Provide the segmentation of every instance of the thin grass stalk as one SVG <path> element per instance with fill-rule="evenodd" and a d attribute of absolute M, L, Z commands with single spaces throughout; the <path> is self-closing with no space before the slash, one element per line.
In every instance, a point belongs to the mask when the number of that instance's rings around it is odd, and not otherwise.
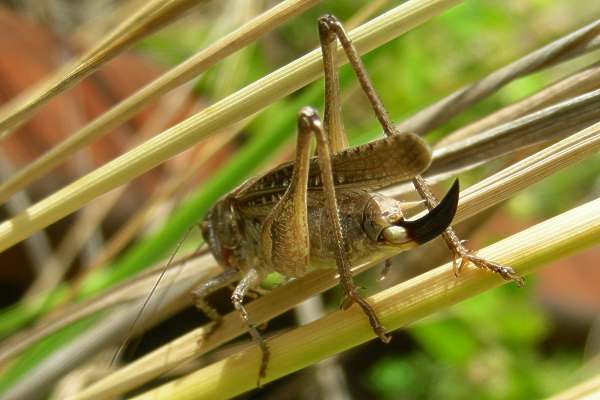
<path fill-rule="evenodd" d="M 434 159 L 425 176 L 441 175 L 446 176 L 461 171 L 475 163 L 483 163 L 515 151 L 514 142 L 515 137 L 521 144 L 520 148 L 532 147 L 534 145 L 559 139 L 590 125 L 600 120 L 600 89 L 561 102 L 495 127 L 482 132 L 475 136 L 468 137 L 443 147 L 434 149 Z"/>
<path fill-rule="evenodd" d="M 152 261 L 147 258 L 155 257 L 161 248 L 169 248 L 174 241 L 179 241 L 182 233 L 190 223 L 195 223 L 220 194 L 229 190 L 252 172 L 264 157 L 265 152 L 272 151 L 281 145 L 295 126 L 286 116 L 294 113 L 304 105 L 316 102 L 323 96 L 322 88 L 315 86 L 283 109 L 279 106 L 269 110 L 268 114 L 270 123 L 264 128 L 263 135 L 248 143 L 241 152 L 189 200 L 179 206 L 178 215 L 186 216 L 182 225 L 181 218 L 172 218 L 166 227 L 157 232 L 149 239 L 139 244 L 115 265 L 108 269 L 108 273 L 91 274 L 83 283 L 84 289 L 79 292 L 79 283 L 63 288 L 48 296 L 49 301 L 39 302 L 29 307 L 16 306 L 4 311 L 0 320 L 7 321 L 2 326 L 1 331 L 6 332 L 13 330 L 38 314 L 48 310 L 69 297 L 63 294 L 68 290 L 73 295 L 85 295 L 96 289 L 100 289 L 117 281 L 122 277 L 130 275 Z M 18 352 L 32 342 L 63 326 L 66 321 L 75 319 L 70 317 L 57 323 L 53 317 L 48 322 L 36 327 L 32 330 L 23 332 L 13 337 L 0 348 L 0 360 Z M 80 315 L 69 310 L 69 316 Z M 190 173 L 196 169 L 191 167 Z"/>
<path fill-rule="evenodd" d="M 193 145 L 203 138 L 256 112 L 267 105 L 300 88 L 318 77 L 322 72 L 320 50 L 317 49 L 295 61 L 224 99 L 99 168 L 30 207 L 21 213 L 0 225 L 0 251 L 10 247 L 24 238 L 75 211 L 96 197 L 136 177 Z M 412 0 L 401 5 L 349 32 L 359 52 L 363 53 L 372 49 L 411 29 L 451 6 L 457 4 L 461 0 Z"/>
<path fill-rule="evenodd" d="M 162 184 L 158 192 L 153 195 L 151 199 L 133 214 L 127 221 L 109 240 L 102 251 L 90 264 L 86 269 L 85 275 L 78 277 L 78 281 L 84 279 L 87 274 L 106 264 L 124 249 L 127 245 L 131 243 L 140 232 L 148 223 L 154 210 L 158 207 L 163 204 L 175 194 L 183 189 L 186 184 L 189 184 L 194 175 L 201 169 L 214 154 L 221 150 L 230 143 L 231 139 L 238 133 L 237 129 L 233 131 L 224 133 L 213 141 L 206 144 L 198 158 L 184 171 L 180 174 L 174 175 L 167 181 Z"/>
<path fill-rule="evenodd" d="M 97 325 L 98 317 L 94 316 L 82 319 L 64 329 L 61 334 L 47 338 L 41 343 L 37 344 L 27 353 L 3 373 L 0 379 L 0 392 L 4 398 L 13 399 L 41 398 L 59 378 L 96 355 L 106 345 L 105 341 L 98 340 L 98 336 L 112 338 L 111 343 L 123 340 L 123 336 L 140 310 L 141 302 L 137 301 L 135 306 L 116 309 L 111 311 L 101 324 Z M 173 285 L 174 290 L 166 292 L 164 296 L 150 298 L 149 310 L 155 309 L 156 303 L 166 302 L 170 307 L 179 293 L 178 286 L 187 286 L 188 282 L 184 280 Z M 48 354 L 45 349 L 50 345 L 55 346 L 58 350 Z M 77 343 L 80 351 L 70 352 L 72 343 Z M 100 329 L 94 330 L 87 329 L 93 324 Z M 177 275 L 179 271 L 175 270 L 171 272 Z"/>
<path fill-rule="evenodd" d="M 11 359 L 37 342 L 59 331 L 68 325 L 80 320 L 101 312 L 109 312 L 119 307 L 145 298 L 156 283 L 158 275 L 163 272 L 165 266 L 161 264 L 129 281 L 111 288 L 101 296 L 89 299 L 80 303 L 67 305 L 63 308 L 45 316 L 44 320 L 29 330 L 21 332 L 4 340 L 0 347 L 0 365 L 6 365 Z M 174 280 L 173 274 L 180 280 L 188 280 L 191 287 L 207 277 L 214 276 L 220 271 L 220 267 L 212 261 L 212 257 L 197 256 L 191 261 L 188 257 L 174 261 L 164 276 L 163 280 L 168 283 Z M 138 329 L 143 329 L 143 322 Z"/>
<path fill-rule="evenodd" d="M 124 123 L 144 107 L 175 88 L 196 77 L 201 73 L 238 50 L 257 40 L 262 35 L 273 30 L 288 20 L 316 4 L 321 0 L 285 0 L 212 44 L 165 73 L 80 129 L 65 140 L 31 163 L 26 166 L 0 185 L 0 203 L 4 201 L 10 196 L 51 171 L 55 167 L 65 161 L 68 156 L 101 137 L 120 125 Z"/>
<path fill-rule="evenodd" d="M 559 39 L 544 46 L 497 70 L 478 81 L 468 85 L 460 89 L 420 111 L 404 121 L 396 125 L 397 129 L 402 132 L 411 132 L 424 134 L 441 125 L 479 101 L 488 96 L 515 79 L 551 66 L 595 49 L 600 45 L 600 19 L 599 19 Z"/>
<path fill-rule="evenodd" d="M 2 106 L 0 110 L 0 139 L 6 137 L 25 121 L 41 106 L 52 98 L 68 89 L 90 74 L 102 65 L 143 37 L 159 29 L 181 15 L 200 1 L 197 0 L 152 0 L 106 35 L 98 44 L 74 61 L 62 67 L 52 75 Z"/>
<path fill-rule="evenodd" d="M 596 399 L 600 394 L 600 372 L 598 374 L 580 383 L 575 386 L 570 388 L 547 399 L 548 400 L 586 400 L 584 399 L 592 400 Z"/>
<path fill-rule="evenodd" d="M 585 150 L 585 146 L 581 148 L 582 138 L 583 136 L 577 136 L 580 135 L 591 135 L 587 138 L 592 140 L 598 136 L 598 131 L 593 127 L 588 130 L 584 134 L 583 132 L 571 138 L 567 139 L 566 143 L 571 143 L 567 146 L 572 146 L 575 144 L 579 143 L 579 149 L 584 148 Z M 543 153 L 537 156 L 535 159 L 539 160 L 546 165 L 550 165 L 552 158 L 552 153 L 558 150 L 558 147 L 552 147 L 546 151 L 549 153 Z M 561 153 L 564 161 L 564 156 L 568 155 L 570 151 L 576 150 L 578 147 L 562 147 Z M 9 346 L 12 353 L 13 351 L 14 353 L 15 347 L 23 349 L 19 344 L 12 344 Z M 580 154 L 579 157 L 583 157 L 586 154 L 590 154 L 590 150 L 593 154 L 596 148 L 592 147 L 586 153 Z M 17 341 L 22 345 L 24 345 L 29 341 L 22 338 Z M 531 161 L 524 161 L 526 164 L 527 162 L 531 169 L 533 164 L 532 165 Z M 399 191 L 397 188 L 389 192 L 392 194 Z M 575 162 L 578 158 L 571 158 L 569 162 Z M 192 205 L 191 209 L 196 209 L 200 205 Z M 28 310 L 19 310 L 20 315 Z M 492 204 L 497 204 L 493 202 L 486 205 L 488 208 Z M 43 334 L 48 331 L 43 330 L 38 334 Z M 536 176 L 537 170 L 533 169 L 534 174 L 532 175 Z M 597 145 L 597 142 L 592 142 L 593 147 Z M 542 175 L 537 175 L 537 179 L 541 179 Z M 564 142 L 556 146 L 564 146 Z M 546 169 L 546 173 L 550 173 L 550 171 Z M 157 237 L 161 238 L 164 236 L 160 235 Z M 301 102 L 305 99 L 301 99 L 299 101 Z M 39 337 L 37 333 L 35 336 Z M 400 190 L 399 193 L 403 193 Z M 490 198 L 488 196 L 488 201 Z M 518 171 L 518 168 L 515 170 Z M 494 199 L 493 197 L 490 199 Z M 569 149 L 571 150 L 564 150 Z"/>
<path fill-rule="evenodd" d="M 535 145 L 560 139 L 583 127 L 587 127 L 600 120 L 600 89 L 570 99 L 497 126 L 493 127 L 474 136 L 466 137 L 443 146 L 434 148 L 432 163 L 424 175 L 430 183 L 436 183 L 444 180 L 488 162 L 524 149 L 535 152 Z M 412 192 L 414 188 L 410 182 L 403 182 L 383 192 L 395 196 Z"/>
<path fill-rule="evenodd" d="M 532 227 L 479 251 L 482 256 L 513 267 L 521 275 L 532 273 L 547 263 L 600 243 L 600 198 L 592 201 Z M 458 279 L 454 276 L 453 267 L 451 262 L 372 296 L 368 300 L 388 330 L 395 330 L 473 296 L 506 283 L 496 276 L 472 267 L 467 268 Z M 354 305 L 349 310 L 334 312 L 316 321 L 275 337 L 268 341 L 271 356 L 264 383 L 269 382 L 372 339 L 374 335 L 362 311 Z M 257 346 L 251 346 L 245 350 L 193 373 L 133 398 L 137 400 L 171 399 L 175 400 L 229 398 L 255 388 L 261 355 Z"/>
<path fill-rule="evenodd" d="M 461 199 L 454 223 L 460 222 L 506 199 L 519 190 L 566 166 L 600 150 L 600 122 L 504 170 L 469 188 L 461 194 Z M 224 317 L 219 329 L 207 338 L 205 334 L 211 330 L 210 324 L 195 330 L 164 346 L 90 386 L 80 393 L 76 399 L 92 399 L 98 396 L 118 395 L 191 359 L 195 358 L 244 333 L 246 329 L 237 312 L 231 312 Z M 304 299 L 337 285 L 336 271 L 333 269 L 314 272 L 291 282 L 248 304 L 248 311 L 255 323 L 262 323 L 292 308 Z M 378 257 L 371 262 L 354 268 L 353 273 L 361 272 L 380 262 Z"/>
<path fill-rule="evenodd" d="M 507 106 L 493 113 L 470 124 L 460 128 L 446 136 L 436 143 L 435 148 L 445 147 L 449 144 L 500 125 L 570 98 L 598 89 L 600 86 L 600 63 L 596 63 L 580 71 L 575 73 L 549 85 L 541 90 L 521 100 Z"/>
<path fill-rule="evenodd" d="M 475 215 L 483 210 L 488 208 L 492 205 L 489 200 L 478 196 L 478 192 L 484 190 L 499 202 L 508 199 L 517 190 L 521 190 L 532 185 L 557 171 L 597 153 L 600 149 L 600 122 L 589 127 L 528 157 L 481 181 L 464 191 L 462 212 L 467 216 Z"/>

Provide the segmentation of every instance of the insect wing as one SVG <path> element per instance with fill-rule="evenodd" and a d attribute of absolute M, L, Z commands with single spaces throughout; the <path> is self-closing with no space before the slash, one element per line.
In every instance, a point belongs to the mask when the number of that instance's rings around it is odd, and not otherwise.
<path fill-rule="evenodd" d="M 425 142 L 419 136 L 409 133 L 388 137 L 336 153 L 332 155 L 332 165 L 336 188 L 345 189 L 359 188 L 367 190 L 376 190 L 413 177 L 425 171 L 431 163 L 431 151 Z M 248 209 L 254 209 L 259 215 L 262 208 L 266 213 L 279 199 L 285 191 L 291 180 L 293 161 L 283 164 L 268 172 L 236 193 L 236 199 L 242 212 L 255 213 Z M 320 168 L 317 159 L 313 157 L 310 163 L 308 190 L 317 190 L 321 188 Z"/>

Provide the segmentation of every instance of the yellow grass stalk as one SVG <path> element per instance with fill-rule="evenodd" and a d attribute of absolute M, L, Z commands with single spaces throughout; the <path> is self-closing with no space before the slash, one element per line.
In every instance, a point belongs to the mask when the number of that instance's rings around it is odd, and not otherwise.
<path fill-rule="evenodd" d="M 23 122 L 38 108 L 55 96 L 70 88 L 139 39 L 157 30 L 182 14 L 187 10 L 198 3 L 198 0 L 152 0 L 133 15 L 110 32 L 94 47 L 72 62 L 65 65 L 47 79 L 42 81 L 4 105 L 0 109 L 0 139 L 4 138 Z"/>
<path fill-rule="evenodd" d="M 168 71 L 80 129 L 68 138 L 16 173 L 0 185 L 0 203 L 4 201 L 14 193 L 24 188 L 32 182 L 47 173 L 62 162 L 74 152 L 84 147 L 125 122 L 149 103 L 156 100 L 166 93 L 192 79 L 221 60 L 247 45 L 255 41 L 262 35 L 276 28 L 286 21 L 318 3 L 321 0 L 287 0 L 282 2 L 238 28 L 175 67 Z"/>
<path fill-rule="evenodd" d="M 206 160 L 239 132 L 253 118 L 250 117 L 225 129 L 215 137 L 209 138 L 195 158 L 197 159 L 182 173 L 176 173 L 171 180 L 160 186 L 159 191 L 129 219 L 117 233 L 111 237 L 102 250 L 89 264 L 85 270 L 85 274 L 104 264 L 122 249 L 146 224 L 148 218 L 155 208 L 174 195 L 202 166 Z M 21 332 L 0 346 L 0 362 L 26 348 L 36 341 L 61 327 L 92 313 L 96 310 L 108 307 L 106 302 L 99 298 L 94 304 L 105 304 L 95 307 L 89 304 L 67 310 L 63 310 L 65 317 L 57 319 L 55 315 L 48 318 L 42 318 L 34 328 Z M 361 18 L 352 18 L 352 23 L 348 22 L 345 26 L 356 26 L 368 18 L 388 0 L 377 3 L 369 3 L 357 12 Z M 143 126 L 141 136 L 145 138 L 144 132 L 150 130 L 156 131 L 160 129 L 155 125 L 166 122 L 165 109 L 174 109 L 171 104 L 153 115 L 153 119 Z M 181 85 L 178 90 L 171 91 L 168 96 L 175 98 L 161 100 L 170 104 L 173 100 L 184 98 L 189 88 Z M 230 63 L 236 63 L 239 53 L 224 62 L 222 67 L 226 67 Z M 79 242 L 83 235 L 76 240 L 70 237 L 69 231 L 63 243 Z M 108 194 L 117 196 L 127 186 L 123 185 Z M 77 288 L 83 276 L 76 276 L 74 284 Z M 205 272 L 194 274 L 192 280 L 200 281 L 199 277 Z M 236 79 L 228 79 L 227 85 L 233 84 L 240 78 L 236 75 Z M 151 291 L 154 281 L 148 284 L 146 293 Z M 221 268 L 212 262 L 211 267 L 215 271 Z M 186 271 L 193 266 L 189 261 L 186 265 Z M 100 208 L 105 208 L 104 199 Z M 96 226 L 94 222 L 86 224 Z M 84 209 L 89 209 L 90 203 Z M 60 244 L 58 252 L 61 254 Z M 74 226 L 71 231 L 77 230 Z M 97 200 L 91 203 L 96 204 Z M 292 5 L 292 1 L 287 4 Z"/>
<path fill-rule="evenodd" d="M 232 124 L 258 111 L 267 105 L 305 85 L 320 75 L 322 71 L 320 50 L 316 49 L 306 55 L 231 95 L 151 139 L 30 207 L 16 216 L 0 225 L 0 252 L 28 236 L 80 208 L 85 204 L 100 195 L 138 176 L 198 142 L 219 129 Z M 459 0 L 412 0 L 393 9 L 351 31 L 350 35 L 354 41 L 359 52 L 364 53 L 411 29 L 461 1 Z"/>
<path fill-rule="evenodd" d="M 600 88 L 600 63 L 595 63 L 589 67 L 557 81 L 537 92 L 525 98 L 494 112 L 475 122 L 460 128 L 445 137 L 436 143 L 435 147 L 440 148 L 452 143 L 492 128 L 499 125 L 516 119 L 525 115 L 560 102 Z"/>
<path fill-rule="evenodd" d="M 588 203 L 532 227 L 479 251 L 482 257 L 513 266 L 518 273 L 524 275 L 531 273 L 547 263 L 600 242 L 600 198 Z M 470 266 L 457 279 L 454 275 L 452 263 L 448 263 L 415 278 L 392 287 L 368 298 L 387 330 L 395 330 L 458 302 L 505 283 L 497 276 Z M 271 356 L 264 383 L 274 380 L 365 342 L 375 337 L 363 311 L 358 307 L 354 306 L 347 310 L 334 312 L 314 322 L 297 328 L 268 340 Z M 255 388 L 261 355 L 258 346 L 251 346 L 245 350 L 134 398 L 136 400 L 146 400 L 171 399 L 176 400 L 229 398 Z"/>
<path fill-rule="evenodd" d="M 105 292 L 100 296 L 88 300 L 83 303 L 69 304 L 56 313 L 45 316 L 38 325 L 29 330 L 18 333 L 4 340 L 0 347 L 0 365 L 5 365 L 11 359 L 36 342 L 48 336 L 66 326 L 94 314 L 102 312 L 113 312 L 121 306 L 146 299 L 156 283 L 159 275 L 164 272 L 162 283 L 169 289 L 172 282 L 183 280 L 188 280 L 198 284 L 209 279 L 218 274 L 221 270 L 210 253 L 188 260 L 175 260 L 169 269 L 165 271 L 165 266 L 161 264 L 132 279 Z M 134 332 L 143 331 L 144 325 L 139 325 Z"/>
<path fill-rule="evenodd" d="M 95 269 L 104 265 L 115 256 L 132 241 L 149 222 L 154 211 L 165 203 L 178 192 L 182 190 L 185 185 L 190 183 L 193 177 L 207 162 L 215 153 L 223 148 L 238 133 L 236 129 L 229 132 L 225 132 L 214 141 L 202 148 L 201 152 L 188 168 L 180 174 L 170 177 L 152 196 L 147 203 L 143 204 L 119 229 L 109 240 L 99 254 L 95 257 L 86 270 L 86 274 Z"/>
<path fill-rule="evenodd" d="M 454 223 L 460 222 L 506 199 L 518 191 L 569 165 L 570 165 L 600 150 L 600 123 L 597 123 L 489 177 L 461 193 L 461 199 Z M 121 394 L 189 360 L 199 356 L 238 336 L 246 330 L 236 311 L 224 316 L 222 324 L 216 332 L 205 339 L 204 334 L 210 329 L 210 325 L 199 328 L 189 333 L 91 385 L 73 398 L 80 400 Z M 309 297 L 334 286 L 337 282 L 336 270 L 324 270 L 315 272 L 291 282 L 248 304 L 247 308 L 255 323 L 265 322 Z M 381 260 L 376 259 L 370 263 L 353 268 L 353 273 L 361 272 Z M 217 263 L 205 267 L 213 269 Z M 496 261 L 503 260 L 491 258 Z"/>
<path fill-rule="evenodd" d="M 600 398 L 600 372 L 598 374 L 583 382 L 577 385 L 551 397 L 547 400 L 592 400 Z"/>

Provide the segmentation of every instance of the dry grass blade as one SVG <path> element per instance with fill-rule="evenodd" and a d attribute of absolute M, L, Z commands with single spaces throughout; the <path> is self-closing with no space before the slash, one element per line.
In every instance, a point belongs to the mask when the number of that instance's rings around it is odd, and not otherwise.
<path fill-rule="evenodd" d="M 599 374 L 575 386 L 548 399 L 549 400 L 574 400 L 581 399 L 579 400 L 587 399 L 594 400 L 600 393 L 600 374 Z"/>
<path fill-rule="evenodd" d="M 236 126 L 236 128 L 222 134 L 213 141 L 205 145 L 195 161 L 183 172 L 171 178 L 163 184 L 147 203 L 141 206 L 115 234 L 110 239 L 106 244 L 102 252 L 95 257 L 86 269 L 86 274 L 106 264 L 130 243 L 148 223 L 153 213 L 158 207 L 166 202 L 175 194 L 183 189 L 186 184 L 189 184 L 193 176 L 204 167 L 208 160 L 217 152 L 230 143 L 230 140 L 236 136 L 239 130 Z M 82 281 L 84 276 L 79 276 L 76 281 Z"/>
<path fill-rule="evenodd" d="M 524 99 L 503 108 L 477 121 L 459 129 L 446 136 L 436 144 L 436 148 L 440 147 L 494 127 L 543 108 L 562 101 L 572 97 L 578 96 L 586 92 L 595 90 L 600 87 L 600 63 L 595 64 L 557 82 Z"/>
<path fill-rule="evenodd" d="M 140 311 L 142 303 L 146 300 L 149 289 L 155 282 L 155 275 L 148 274 L 141 279 L 137 279 L 135 287 L 123 286 L 114 290 L 111 295 L 101 301 L 90 306 L 96 309 L 101 309 L 105 311 L 107 306 L 112 307 L 106 318 L 96 325 L 96 329 L 89 330 L 80 336 L 67 346 L 58 350 L 47 358 L 12 387 L 3 395 L 7 398 L 24 398 L 37 397 L 66 373 L 89 359 L 109 343 L 120 343 L 131 327 L 132 322 Z M 218 273 L 217 265 L 210 266 L 211 255 L 205 255 L 185 264 L 185 268 L 175 266 L 169 269 L 164 278 L 164 282 L 170 282 L 178 277 L 178 282 L 164 285 L 169 289 L 164 293 L 158 293 L 152 297 L 146 307 L 147 311 L 156 310 L 159 306 L 163 307 L 161 313 L 174 312 L 172 308 L 188 301 L 188 293 L 194 285 Z M 151 322 L 155 316 L 148 312 L 142 317 Z M 127 301 L 131 303 L 129 307 L 114 307 Z M 88 310 L 80 310 L 82 314 L 87 314 Z M 137 327 L 142 328 L 144 324 L 142 323 Z M 124 300 L 123 294 L 129 298 Z"/>
<path fill-rule="evenodd" d="M 461 212 L 467 217 L 474 215 L 498 202 L 508 199 L 514 192 L 525 188 L 539 181 L 557 171 L 597 153 L 600 149 L 600 122 L 589 127 L 516 163 L 509 167 L 481 181 L 464 191 Z M 496 199 L 494 203 L 479 195 L 479 191 L 485 191 L 492 198 Z"/>
<path fill-rule="evenodd" d="M 34 111 L 55 96 L 71 87 L 95 70 L 101 65 L 115 56 L 139 39 L 155 31 L 168 23 L 196 4 L 198 0 L 152 0 L 108 34 L 94 47 L 73 62 L 59 69 L 55 74 L 23 93 L 0 108 L 0 139 L 5 137 L 28 118 Z"/>
<path fill-rule="evenodd" d="M 426 108 L 397 125 L 397 129 L 402 132 L 412 132 L 423 134 L 446 122 L 454 116 L 465 110 L 470 106 L 494 92 L 511 81 L 515 79 L 574 57 L 587 52 L 600 46 L 600 19 L 555 41 L 495 71 L 484 78 L 457 91 Z"/>
<path fill-rule="evenodd" d="M 162 264 L 138 276 L 105 292 L 102 296 L 90 299 L 81 303 L 69 305 L 49 315 L 37 325 L 30 329 L 15 335 L 3 341 L 0 347 L 0 364 L 5 363 L 20 353 L 29 346 L 39 340 L 74 322 L 94 314 L 107 311 L 129 303 L 138 301 L 146 297 L 157 280 L 158 275 L 162 273 L 165 268 Z M 220 268 L 209 258 L 196 257 L 196 260 L 188 262 L 188 257 L 174 262 L 164 276 L 165 282 L 174 279 L 172 275 L 176 276 L 178 280 L 188 280 L 191 285 L 217 273 Z"/>
<path fill-rule="evenodd" d="M 590 125 L 600 120 L 600 89 L 562 102 L 486 130 L 475 135 L 451 142 L 443 146 L 436 146 L 433 155 L 433 161 L 425 176 L 430 183 L 438 182 L 487 162 L 528 147 L 565 137 L 577 130 Z M 396 196 L 414 191 L 411 183 L 401 183 L 385 192 Z"/>
<path fill-rule="evenodd" d="M 258 111 L 265 106 L 290 93 L 317 78 L 322 71 L 320 50 L 315 50 L 310 53 L 224 99 L 99 168 L 43 200 L 33 205 L 23 212 L 0 225 L 0 251 L 8 248 L 38 230 L 43 228 L 78 209 L 91 200 L 145 172 L 196 143 L 204 137 L 224 127 L 232 124 Z M 379 46 L 406 31 L 422 23 L 453 5 L 457 4 L 460 0 L 414 0 L 405 3 L 353 30 L 350 34 L 359 52 L 363 53 Z"/>
<path fill-rule="evenodd" d="M 35 341 L 75 320 L 115 305 L 131 300 L 131 293 L 135 291 L 132 286 L 131 290 L 124 290 L 125 297 L 118 300 L 111 300 L 105 299 L 99 302 L 86 303 L 82 305 L 83 311 L 71 309 L 67 312 L 70 318 L 59 320 L 53 319 L 36 327 L 32 330 L 23 332 L 1 346 L 0 351 L 0 362 L 18 353 Z M 495 147 L 496 153 L 494 157 L 519 149 L 521 146 L 530 144 L 546 138 L 549 133 L 542 129 L 536 129 L 531 141 L 522 142 L 521 131 L 514 129 L 515 123 L 511 123 L 506 125 L 511 134 L 504 139 L 501 144 Z M 478 137 L 473 137 L 472 140 L 457 143 L 453 146 L 461 146 L 462 151 L 469 154 L 477 154 L 481 152 L 480 143 L 486 144 L 486 141 L 478 140 Z M 438 181 L 441 177 L 448 176 L 452 172 L 445 171 L 441 165 L 440 159 L 434 158 L 433 168 L 442 170 L 442 174 L 434 175 L 432 181 Z M 405 184 L 390 189 L 391 194 L 397 195 L 408 192 L 413 190 L 411 184 Z M 120 295 L 107 293 L 106 297 L 118 299 Z M 553 126 L 553 119 L 543 125 Z M 576 136 L 567 140 L 572 143 L 573 139 L 578 140 Z M 538 159 L 544 159 L 546 156 L 544 152 Z M 140 218 L 133 218 L 134 225 L 138 225 L 136 221 Z M 553 113 L 542 113 L 546 115 L 552 117 Z M 477 157 L 476 163 L 484 161 Z M 165 191 L 170 192 L 170 188 L 164 187 Z M 573 103 L 564 102 L 567 107 Z M 441 154 L 447 153 L 442 147 Z M 514 138 L 513 142 L 508 141 L 510 137 Z M 499 129 L 500 133 L 506 129 Z M 216 264 L 211 267 L 217 269 Z M 560 106 L 555 109 L 560 111 Z M 573 119 L 565 119 L 570 122 Z M 485 131 L 481 135 L 486 136 Z M 462 164 L 461 169 L 466 168 Z M 189 168 L 194 171 L 197 168 Z M 132 229 L 126 229 L 127 233 Z M 135 281 L 128 284 L 133 285 Z"/>
<path fill-rule="evenodd" d="M 441 175 L 446 177 L 459 172 L 470 166 L 479 164 L 504 155 L 514 150 L 565 137 L 600 120 L 600 90 L 596 90 L 548 107 L 538 111 L 464 139 L 434 150 L 434 161 L 425 176 Z"/>
<path fill-rule="evenodd" d="M 68 138 L 3 182 L 0 186 L 0 203 L 4 201 L 14 193 L 22 189 L 64 161 L 69 155 L 94 141 L 126 121 L 145 106 L 176 87 L 194 78 L 200 73 L 206 70 L 219 61 L 245 46 L 255 41 L 264 34 L 276 28 L 286 21 L 318 3 L 320 0 L 286 0 L 265 12 L 196 54 L 124 100 L 76 132 Z"/>
<path fill-rule="evenodd" d="M 479 252 L 483 257 L 511 265 L 521 274 L 528 274 L 539 268 L 549 260 L 556 259 L 600 242 L 600 215 L 597 211 L 600 206 L 600 200 L 597 199 L 523 231 L 484 249 Z M 394 330 L 411 323 L 434 312 L 504 283 L 499 277 L 469 267 L 458 279 L 454 276 L 452 263 L 448 263 L 413 279 L 376 294 L 368 299 L 388 329 Z M 265 383 L 300 369 L 371 339 L 375 336 L 358 307 L 352 307 L 348 310 L 334 312 L 314 322 L 270 339 L 271 357 Z M 245 350 L 193 373 L 138 396 L 133 399 L 203 399 L 228 398 L 255 388 L 261 352 L 255 345 Z"/>
<path fill-rule="evenodd" d="M 526 159 L 466 190 L 461 196 L 461 200 L 454 223 L 459 222 L 506 199 L 519 190 L 566 166 L 600 150 L 600 124 L 596 124 Z M 245 327 L 235 311 L 224 317 L 222 324 L 217 332 L 205 339 L 204 335 L 211 327 L 202 327 L 172 342 L 168 345 L 146 356 L 99 381 L 79 394 L 75 399 L 89 399 L 122 393 L 165 372 L 182 363 L 207 352 L 245 332 Z M 247 308 L 256 323 L 262 323 L 290 309 L 303 300 L 332 287 L 337 284 L 336 272 L 332 270 L 324 270 L 315 272 L 291 282 L 248 304 Z M 363 271 L 381 260 L 375 259 L 370 263 L 353 268 L 355 273 Z"/>

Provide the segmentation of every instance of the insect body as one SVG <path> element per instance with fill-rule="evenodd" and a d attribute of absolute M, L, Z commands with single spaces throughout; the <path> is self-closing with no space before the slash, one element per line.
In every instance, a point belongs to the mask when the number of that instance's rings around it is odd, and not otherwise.
<path fill-rule="evenodd" d="M 225 271 L 192 292 L 195 304 L 218 323 L 220 316 L 203 299 L 214 290 L 238 281 L 231 300 L 264 353 L 258 379 L 265 375 L 269 354 L 268 348 L 253 324 L 243 304 L 244 296 L 248 290 L 257 287 L 267 274 L 275 271 L 289 277 L 299 277 L 316 268 L 337 268 L 345 296 L 344 309 L 355 303 L 363 309 L 374 331 L 385 342 L 390 340 L 373 309 L 360 295 L 352 280 L 350 266 L 419 245 L 441 234 L 456 257 L 462 260 L 457 270 L 467 261 L 498 273 L 506 279 L 520 280 L 511 269 L 480 258 L 465 249 L 455 233 L 448 227 L 454 216 L 458 200 L 458 182 L 454 184 L 439 205 L 421 176 L 431 163 L 431 152 L 423 140 L 414 134 L 397 132 L 388 117 L 344 28 L 335 17 L 328 15 L 319 18 L 319 30 L 325 77 L 325 108 L 323 124 L 314 109 L 305 106 L 298 114 L 298 134 L 295 159 L 243 184 L 216 203 L 207 214 L 202 224 L 202 233 L 216 259 Z M 365 145 L 348 149 L 341 121 L 336 67 L 334 59 L 337 39 L 341 44 L 353 69 L 387 137 Z M 405 220 L 401 203 L 373 191 L 410 178 L 431 211 L 416 221 Z M 317 156 L 311 158 L 309 143 L 313 134 L 317 142 Z"/>
<path fill-rule="evenodd" d="M 395 136 L 343 151 L 332 155 L 333 178 L 336 183 L 336 194 L 342 227 L 347 247 L 345 251 L 351 264 L 356 265 L 373 258 L 373 253 L 398 252 L 398 248 L 411 248 L 440 234 L 450 222 L 455 210 L 457 195 L 451 198 L 426 219 L 438 221 L 434 229 L 429 225 L 423 230 L 423 221 L 411 222 L 404 220 L 401 202 L 371 191 L 414 176 L 428 167 L 430 160 L 430 153 L 423 140 L 412 134 Z M 269 172 L 260 178 L 249 181 L 222 199 L 208 212 L 202 225 L 203 235 L 219 263 L 226 268 L 233 268 L 243 273 L 250 268 L 257 268 L 263 275 L 274 271 L 290 277 L 300 277 L 314 268 L 335 268 L 335 237 L 328 213 L 318 163 L 316 157 L 309 161 L 305 209 L 307 229 L 306 241 L 289 242 L 289 246 L 273 250 L 261 241 L 270 236 L 261 237 L 265 222 L 281 200 L 292 179 L 293 163 L 287 163 Z M 289 253 L 299 248 L 310 258 L 297 269 L 286 267 Z M 286 235 L 284 231 L 276 231 L 271 234 Z M 288 218 L 298 218 L 297 214 L 290 214 Z M 364 171 L 370 171 L 367 178 Z"/>
<path fill-rule="evenodd" d="M 419 245 L 442 233 L 449 225 L 455 213 L 458 200 L 458 183 L 454 185 L 448 196 L 426 216 L 416 221 L 408 221 L 404 218 L 401 202 L 371 191 L 414 176 L 426 169 L 431 162 L 431 153 L 422 139 L 412 134 L 397 135 L 330 155 L 327 140 L 319 118 L 313 109 L 306 107 L 299 114 L 297 155 L 295 163 L 287 163 L 256 179 L 250 180 L 217 202 L 207 214 L 202 224 L 202 233 L 217 261 L 226 269 L 223 274 L 194 291 L 195 304 L 215 319 L 220 318 L 202 299 L 215 289 L 240 279 L 232 297 L 235 306 L 241 313 L 252 335 L 262 347 L 264 356 L 260 374 L 264 375 L 268 354 L 266 345 L 252 324 L 242 302 L 247 290 L 256 287 L 268 273 L 275 271 L 289 277 L 301 277 L 314 268 L 327 268 L 338 267 L 347 297 L 346 305 L 356 301 L 366 312 L 375 331 L 384 340 L 388 340 L 386 333 L 370 306 L 358 293 L 351 280 L 350 266 L 370 260 L 375 255 L 387 255 Z M 318 157 L 309 158 L 309 139 L 313 132 L 318 138 Z"/>

